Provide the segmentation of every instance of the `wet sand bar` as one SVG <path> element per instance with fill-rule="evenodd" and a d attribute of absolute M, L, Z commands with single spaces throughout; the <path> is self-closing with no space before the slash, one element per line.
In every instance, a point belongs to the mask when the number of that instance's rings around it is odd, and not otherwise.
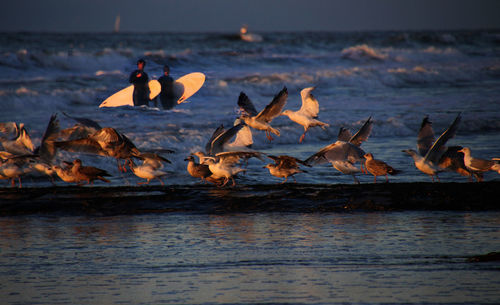
<path fill-rule="evenodd" d="M 108 215 L 176 212 L 218 214 L 230 213 L 273 212 L 294 212 L 303 213 L 328 212 L 373 211 L 428 210 L 452 210 L 463 211 L 500 210 L 500 181 L 479 183 L 389 183 L 353 185 L 296 184 L 274 185 L 248 185 L 220 189 L 207 185 L 149 186 L 90 187 L 78 187 L 74 186 L 39 188 L 0 188 L 0 216 L 12 215 L 46 214 L 63 215 Z"/>

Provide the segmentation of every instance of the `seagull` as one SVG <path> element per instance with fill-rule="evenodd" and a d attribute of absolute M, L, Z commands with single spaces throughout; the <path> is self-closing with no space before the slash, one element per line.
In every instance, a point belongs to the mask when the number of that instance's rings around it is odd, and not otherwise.
<path fill-rule="evenodd" d="M 252 102 L 245 93 L 241 92 L 238 100 L 238 104 L 244 111 L 240 118 L 249 126 L 258 130 L 263 130 L 266 132 L 266 136 L 271 142 L 273 139 L 269 133 L 274 133 L 275 135 L 280 136 L 280 132 L 269 124 L 274 118 L 280 115 L 286 103 L 288 95 L 287 89 L 285 86 L 259 114 L 257 112 Z"/>
<path fill-rule="evenodd" d="M 364 159 L 365 152 L 358 146 L 349 142 L 337 140 L 337 141 L 325 147 L 304 161 L 308 165 L 314 165 L 329 162 L 331 163 L 333 167 L 344 174 L 349 174 L 353 176 L 354 182 L 359 184 L 359 180 L 356 179 L 355 174 L 362 171 L 353 164 Z"/>
<path fill-rule="evenodd" d="M 315 89 L 315 87 L 310 87 L 302 90 L 301 92 L 302 104 L 301 108 L 297 111 L 288 110 L 284 110 L 281 115 L 286 116 L 291 120 L 303 126 L 304 132 L 300 138 L 298 143 L 302 143 L 307 131 L 310 127 L 319 126 L 324 130 L 331 125 L 317 120 L 318 115 L 319 111 L 319 104 L 316 98 L 312 95 L 311 91 Z"/>
<path fill-rule="evenodd" d="M 399 173 L 399 171 L 393 168 L 384 162 L 380 160 L 374 159 L 372 153 L 368 153 L 364 155 L 364 156 L 366 160 L 365 162 L 365 166 L 368 172 L 372 174 L 374 177 L 374 183 L 376 183 L 376 177 L 379 176 L 385 176 L 386 180 L 386 182 L 390 182 L 388 180 L 388 174 L 393 175 L 395 175 Z"/>
<path fill-rule="evenodd" d="M 188 172 L 192 177 L 199 178 L 204 182 L 213 174 L 210 170 L 208 165 L 204 164 L 200 164 L 195 162 L 194 157 L 191 155 L 184 159 L 184 161 L 188 161 L 187 170 Z"/>
<path fill-rule="evenodd" d="M 349 130 L 343 127 L 340 127 L 338 135 L 336 140 L 347 142 L 360 147 L 362 143 L 368 139 L 371 133 L 373 126 L 373 122 L 370 116 L 365 122 L 359 130 L 353 136 Z M 365 169 L 363 167 L 364 162 L 361 162 L 361 172 L 366 173 Z"/>
<path fill-rule="evenodd" d="M 5 162 L 0 165 L 0 179 L 10 179 L 11 183 L 11 186 L 14 187 L 15 185 L 15 180 L 17 177 L 19 184 L 19 188 L 22 188 L 21 176 L 31 171 L 31 169 L 19 165 L 13 162 Z"/>
<path fill-rule="evenodd" d="M 126 167 L 121 165 L 120 159 L 129 160 L 134 156 L 140 155 L 140 151 L 136 147 L 125 135 L 120 133 L 113 128 L 105 127 L 88 136 L 89 137 L 74 140 L 55 142 L 54 141 L 55 147 L 68 151 L 94 154 L 116 158 L 119 171 L 126 172 Z"/>
<path fill-rule="evenodd" d="M 234 165 L 239 162 L 243 158 L 247 159 L 251 157 L 255 157 L 261 159 L 261 153 L 257 152 L 223 152 L 218 154 L 214 157 L 206 157 L 205 161 L 209 168 L 212 174 L 209 178 L 217 179 L 224 178 L 224 182 L 219 186 L 221 187 L 225 186 L 230 179 L 233 182 L 232 186 L 236 185 L 235 181 L 233 177 L 239 173 L 247 171 L 244 169 L 240 168 Z"/>
<path fill-rule="evenodd" d="M 79 181 L 75 175 L 73 175 L 72 171 L 73 163 L 66 163 L 66 165 L 64 168 L 58 165 L 53 166 L 53 168 L 58 177 L 65 182 L 70 183 L 79 183 Z"/>
<path fill-rule="evenodd" d="M 147 165 L 151 167 L 156 170 L 164 167 L 163 163 L 167 163 L 171 164 L 171 161 L 163 157 L 156 153 L 146 152 L 141 152 L 138 154 L 133 156 L 139 159 L 143 160 L 142 166 L 143 165 Z"/>
<path fill-rule="evenodd" d="M 468 170 L 464 163 L 464 154 L 460 150 L 464 147 L 458 146 L 452 146 L 448 147 L 442 148 L 443 154 L 440 158 L 437 164 L 440 169 L 455 172 L 463 176 L 468 176 L 471 182 L 473 175 L 478 180 L 482 180 L 482 174 L 478 172 L 474 173 Z M 432 127 L 432 123 L 426 115 L 423 120 L 419 132 L 417 142 L 417 149 L 420 155 L 423 156 L 428 152 L 435 140 L 435 135 Z"/>
<path fill-rule="evenodd" d="M 464 153 L 464 161 L 465 165 L 468 169 L 474 173 L 481 173 L 489 171 L 495 171 L 500 174 L 500 163 L 497 157 L 493 159 L 489 160 L 481 159 L 472 157 L 470 148 L 465 147 L 458 151 Z"/>
<path fill-rule="evenodd" d="M 5 137 L 0 138 L 0 144 L 2 144 L 4 150 L 13 154 L 18 155 L 22 155 L 33 154 L 35 148 L 29 135 L 25 127 L 24 123 L 18 124 L 14 122 L 8 122 L 6 123 L 0 123 L 0 133 L 9 135 L 14 134 L 14 138 L 10 139 L 4 138 Z"/>
<path fill-rule="evenodd" d="M 271 175 L 280 178 L 286 178 L 281 184 L 285 183 L 290 176 L 296 181 L 293 175 L 300 173 L 307 172 L 300 169 L 298 163 L 308 166 L 305 162 L 293 157 L 284 155 L 276 156 L 269 155 L 268 158 L 274 160 L 275 164 L 268 164 L 263 168 L 268 168 Z"/>
<path fill-rule="evenodd" d="M 226 130 L 222 124 L 215 130 L 210 139 L 205 146 L 205 150 L 208 155 L 214 155 L 221 152 L 229 150 L 228 143 L 230 139 L 239 133 L 239 132 L 245 125 L 244 123 L 240 123 Z"/>
<path fill-rule="evenodd" d="M 86 181 L 88 185 L 89 184 L 93 184 L 93 180 L 100 180 L 109 183 L 110 181 L 103 177 L 108 176 L 112 176 L 104 170 L 95 167 L 89 166 L 82 166 L 82 161 L 79 159 L 75 159 L 73 162 L 73 166 L 71 169 L 72 174 L 79 183 Z"/>
<path fill-rule="evenodd" d="M 416 168 L 426 174 L 431 176 L 433 183 L 435 175 L 439 182 L 439 179 L 437 175 L 442 170 L 438 165 L 439 160 L 446 151 L 446 147 L 445 145 L 447 141 L 455 136 L 461 119 L 461 114 L 459 113 L 448 129 L 442 133 L 440 137 L 429 146 L 431 139 L 429 133 L 428 127 L 425 117 L 418 136 L 417 145 L 418 153 L 412 149 L 402 150 L 413 158 Z"/>
<path fill-rule="evenodd" d="M 127 162 L 131 170 L 137 177 L 142 178 L 148 180 L 145 182 L 138 182 L 137 184 L 141 185 L 142 184 L 149 184 L 152 179 L 158 179 L 163 187 L 164 183 L 161 179 L 161 177 L 167 175 L 167 173 L 163 171 L 156 169 L 150 165 L 146 164 L 141 164 L 143 165 L 136 166 L 130 158 Z"/>

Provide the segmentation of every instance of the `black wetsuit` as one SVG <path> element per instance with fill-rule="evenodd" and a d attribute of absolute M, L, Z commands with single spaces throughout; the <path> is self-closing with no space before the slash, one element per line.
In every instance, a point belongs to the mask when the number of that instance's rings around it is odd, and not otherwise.
<path fill-rule="evenodd" d="M 139 70 L 135 70 L 130 74 L 129 82 L 134 85 L 133 98 L 134 106 L 148 105 L 149 101 L 149 94 L 150 92 L 148 84 L 148 75 L 143 71 Z M 140 77 L 136 77 L 138 73 L 142 73 Z"/>
<path fill-rule="evenodd" d="M 176 105 L 176 100 L 174 94 L 174 90 L 173 83 L 174 85 L 174 80 L 172 77 L 163 75 L 158 80 L 158 81 L 161 85 L 160 100 L 164 109 L 171 109 L 175 107 Z"/>

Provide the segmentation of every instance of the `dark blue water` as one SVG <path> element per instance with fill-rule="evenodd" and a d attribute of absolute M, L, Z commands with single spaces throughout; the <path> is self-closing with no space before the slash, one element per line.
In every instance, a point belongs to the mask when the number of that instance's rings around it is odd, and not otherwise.
<path fill-rule="evenodd" d="M 288 303 L 297 304 L 332 303 L 373 304 L 402 303 L 475 304 L 500 302 L 500 264 L 496 263 L 468 263 L 467 258 L 472 255 L 483 254 L 500 249 L 500 214 L 496 212 L 483 213 L 427 212 L 403 212 L 397 213 L 314 214 L 269 214 L 203 215 L 173 214 L 90 218 L 84 217 L 17 217 L 0 219 L 0 293 L 5 304 L 115 304 Z"/>

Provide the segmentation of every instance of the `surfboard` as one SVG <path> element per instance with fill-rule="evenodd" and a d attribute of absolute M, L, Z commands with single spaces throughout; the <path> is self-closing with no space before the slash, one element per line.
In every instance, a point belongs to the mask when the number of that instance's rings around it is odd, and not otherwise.
<path fill-rule="evenodd" d="M 174 92 L 177 99 L 177 103 L 180 104 L 187 101 L 187 99 L 196 93 L 203 85 L 205 81 L 205 75 L 199 72 L 195 72 L 183 76 L 178 79 L 174 82 Z"/>
<path fill-rule="evenodd" d="M 186 102 L 187 98 L 191 97 L 193 95 L 203 86 L 205 79 L 205 75 L 200 72 L 194 72 L 183 76 L 176 80 L 175 80 L 173 88 L 175 97 L 177 101 L 177 104 L 181 104 L 182 102 Z"/>
<path fill-rule="evenodd" d="M 185 100 L 190 97 L 198 91 L 203 85 L 205 81 L 205 74 L 198 72 L 194 72 L 181 77 L 174 82 L 174 93 L 178 104 L 188 101 Z M 133 106 L 133 85 L 130 86 L 119 91 L 109 97 L 103 102 L 101 103 L 99 107 L 108 107 Z M 156 80 L 152 80 L 148 83 L 150 90 L 150 99 L 154 99 L 161 91 L 161 84 Z"/>
<path fill-rule="evenodd" d="M 133 92 L 135 86 L 131 85 L 117 92 L 109 97 L 104 101 L 100 104 L 99 108 L 104 107 L 111 107 L 130 106 L 134 106 L 133 101 Z M 147 83 L 150 89 L 150 100 L 156 96 L 160 93 L 161 89 L 160 83 L 156 80 L 152 80 Z"/>

